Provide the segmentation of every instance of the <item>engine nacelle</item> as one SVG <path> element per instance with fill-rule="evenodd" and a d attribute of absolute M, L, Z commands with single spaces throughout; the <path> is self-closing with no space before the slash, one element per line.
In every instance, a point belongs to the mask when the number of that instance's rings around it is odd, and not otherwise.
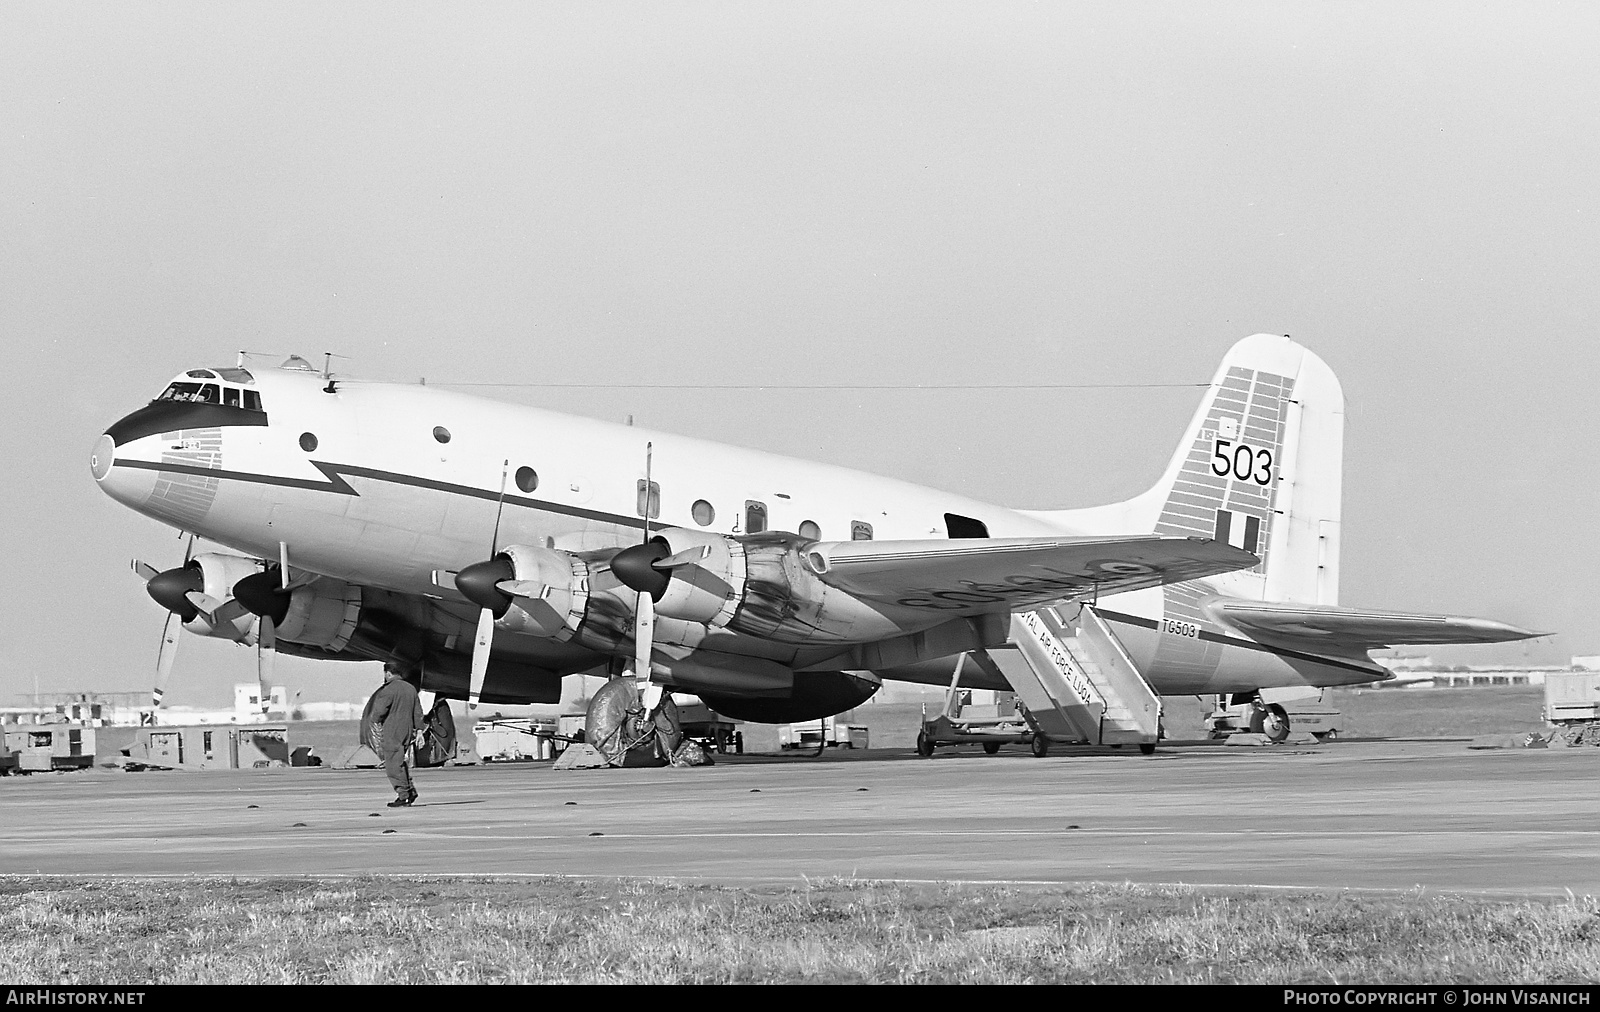
<path fill-rule="evenodd" d="M 822 582 L 807 550 L 817 542 L 780 532 L 755 534 L 736 538 L 669 527 L 648 543 L 621 550 L 610 562 L 614 575 L 631 589 L 651 595 L 658 615 L 732 630 L 772 641 L 793 644 L 843 644 L 872 641 L 904 632 L 871 605 Z"/>
<path fill-rule="evenodd" d="M 747 564 L 744 545 L 736 539 L 709 533 L 669 527 L 652 540 L 667 549 L 663 559 L 686 554 L 694 559 L 671 568 L 665 589 L 654 602 L 656 614 L 686 621 L 703 623 L 713 628 L 725 627 L 732 622 L 744 593 L 747 573 Z"/>
<path fill-rule="evenodd" d="M 275 633 L 279 639 L 338 652 L 346 646 L 357 629 L 362 605 L 361 587 L 338 580 L 324 577 L 311 584 L 290 591 L 288 609 L 276 624 Z"/>
<path fill-rule="evenodd" d="M 572 638 L 586 615 L 589 603 L 589 566 L 570 553 L 552 549 L 523 545 L 510 545 L 502 551 L 500 558 L 509 564 L 510 579 L 496 584 L 497 588 L 511 596 L 511 605 L 497 622 L 508 630 L 566 641 Z"/>
<path fill-rule="evenodd" d="M 234 595 L 234 584 L 256 571 L 256 561 L 238 556 L 225 556 L 216 552 L 207 552 L 191 559 L 184 569 L 191 573 L 198 572 L 198 590 L 217 605 L 226 604 Z M 256 628 L 256 616 L 246 612 L 224 621 L 211 621 L 203 612 L 199 612 L 184 622 L 184 627 L 197 636 L 206 636 L 238 642 L 250 639 L 251 629 Z"/>

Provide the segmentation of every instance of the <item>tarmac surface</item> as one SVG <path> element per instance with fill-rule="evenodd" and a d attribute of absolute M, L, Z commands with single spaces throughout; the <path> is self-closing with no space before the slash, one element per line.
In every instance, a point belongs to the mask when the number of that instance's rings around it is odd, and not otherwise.
<path fill-rule="evenodd" d="M 642 876 L 728 884 L 785 883 L 820 878 L 1068 883 L 1081 881 L 1530 895 L 1600 895 L 1600 748 L 1473 751 L 1463 739 L 1413 739 L 1244 748 L 1205 743 L 1166 743 L 1153 755 L 1087 748 L 1038 760 L 1019 747 L 989 757 L 971 748 L 920 759 L 901 749 L 777 757 L 723 757 L 712 768 L 555 771 L 549 762 L 458 766 L 417 772 L 421 802 L 408 810 L 383 807 L 392 796 L 381 770 L 291 769 L 204 772 L 91 770 L 0 779 L 0 874 L 94 876 L 451 874 L 484 875 Z"/>

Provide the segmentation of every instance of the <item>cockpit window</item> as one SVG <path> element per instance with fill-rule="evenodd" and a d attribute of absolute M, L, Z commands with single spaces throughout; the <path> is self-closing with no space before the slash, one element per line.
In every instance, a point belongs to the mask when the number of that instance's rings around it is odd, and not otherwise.
<path fill-rule="evenodd" d="M 199 402 L 258 411 L 262 410 L 260 394 L 257 390 L 239 388 L 212 383 L 187 382 L 182 380 L 171 383 L 156 401 Z"/>
<path fill-rule="evenodd" d="M 173 382 L 157 400 L 172 401 L 188 401 L 197 400 L 201 387 L 200 383 L 178 382 Z"/>
<path fill-rule="evenodd" d="M 185 375 L 196 378 L 204 378 L 213 379 L 217 378 L 215 373 L 207 369 L 197 369 L 187 371 Z"/>
<path fill-rule="evenodd" d="M 242 368 L 219 368 L 214 371 L 224 380 L 244 384 L 254 384 L 254 378 L 250 372 Z"/>

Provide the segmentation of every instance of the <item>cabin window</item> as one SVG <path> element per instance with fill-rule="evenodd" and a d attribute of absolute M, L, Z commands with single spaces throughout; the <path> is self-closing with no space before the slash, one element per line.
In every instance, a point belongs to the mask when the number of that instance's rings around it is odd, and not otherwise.
<path fill-rule="evenodd" d="M 651 519 L 659 518 L 660 513 L 660 488 L 659 483 L 652 481 L 647 483 L 644 479 L 636 481 L 636 513 L 641 516 L 647 516 Z"/>
<path fill-rule="evenodd" d="M 318 446 L 318 440 L 316 436 L 309 432 L 303 432 L 299 438 L 299 444 L 303 451 L 309 453 L 315 451 Z"/>
<path fill-rule="evenodd" d="M 694 502 L 691 508 L 691 516 L 696 523 L 702 527 L 711 525 L 715 519 L 715 511 L 712 505 L 707 501 L 702 499 Z"/>
<path fill-rule="evenodd" d="M 863 521 L 851 521 L 851 539 L 857 541 L 866 541 L 873 540 L 873 528 L 871 524 Z"/>
<path fill-rule="evenodd" d="M 243 394 L 243 407 L 247 410 L 251 410 L 258 411 L 262 410 L 260 396 L 258 392 L 254 390 L 246 390 L 242 392 Z"/>
<path fill-rule="evenodd" d="M 745 530 L 746 534 L 760 533 L 767 530 L 767 507 L 764 502 L 749 500 L 745 504 Z"/>
<path fill-rule="evenodd" d="M 444 444 L 449 443 L 452 437 L 448 429 L 442 426 L 436 426 L 433 430 L 433 436 L 437 442 Z"/>
<path fill-rule="evenodd" d="M 516 471 L 514 479 L 518 488 L 525 493 L 532 493 L 538 486 L 538 475 L 531 467 L 523 466 Z"/>
<path fill-rule="evenodd" d="M 979 520 L 946 512 L 945 517 L 948 537 L 954 539 L 977 538 L 989 538 L 989 533 L 985 523 Z"/>
<path fill-rule="evenodd" d="M 821 540 L 821 534 L 819 525 L 813 521 L 809 520 L 804 520 L 799 526 L 797 533 L 803 538 L 813 540 Z"/>
<path fill-rule="evenodd" d="M 223 401 L 226 406 L 236 407 L 240 406 L 240 392 L 237 388 L 227 387 L 223 387 Z"/>

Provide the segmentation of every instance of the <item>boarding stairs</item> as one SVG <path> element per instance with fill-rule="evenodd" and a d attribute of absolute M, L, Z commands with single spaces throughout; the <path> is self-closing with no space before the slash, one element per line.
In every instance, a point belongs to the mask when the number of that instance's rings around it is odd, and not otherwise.
<path fill-rule="evenodd" d="M 1136 744 L 1152 748 L 1160 734 L 1161 703 L 1120 642 L 1091 605 L 1083 605 L 1073 621 L 1064 620 L 1059 609 L 1050 607 L 1012 615 L 1008 646 L 990 650 L 989 655 L 1028 710 L 1037 732 L 1053 742 L 1084 742 L 1109 745 Z"/>

